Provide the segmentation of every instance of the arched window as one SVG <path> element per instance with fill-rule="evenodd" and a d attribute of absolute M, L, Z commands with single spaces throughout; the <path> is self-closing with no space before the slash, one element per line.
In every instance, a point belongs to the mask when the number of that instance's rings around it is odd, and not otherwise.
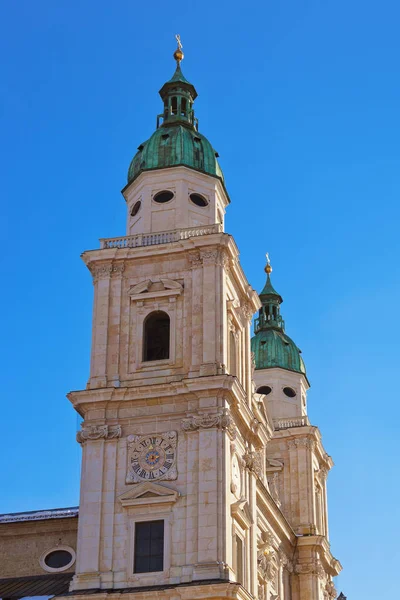
<path fill-rule="evenodd" d="M 143 361 L 151 361 L 168 359 L 170 355 L 170 318 L 164 311 L 156 311 L 147 316 L 144 323 L 143 340 Z"/>
<path fill-rule="evenodd" d="M 177 97 L 173 97 L 171 100 L 171 114 L 173 115 L 177 115 L 178 110 L 177 105 Z"/>

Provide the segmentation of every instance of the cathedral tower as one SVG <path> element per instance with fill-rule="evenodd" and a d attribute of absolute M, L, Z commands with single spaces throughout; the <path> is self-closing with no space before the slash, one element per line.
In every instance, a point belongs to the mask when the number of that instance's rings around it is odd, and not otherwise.
<path fill-rule="evenodd" d="M 181 72 L 182 49 L 178 38 L 175 75 L 161 87 L 162 111 L 157 117 L 157 130 L 140 146 L 131 163 L 123 193 L 127 206 L 127 236 L 101 240 L 101 249 L 84 252 L 83 259 L 94 279 L 93 331 L 90 376 L 85 390 L 71 392 L 68 397 L 84 421 L 77 437 L 83 452 L 76 572 L 71 587 L 71 595 L 81 598 L 122 591 L 133 599 L 199 599 L 320 600 L 334 597 L 332 578 L 341 567 L 329 552 L 324 476 L 333 463 L 323 449 L 318 429 L 309 425 L 304 398 L 308 387 L 304 366 L 292 341 L 285 335 L 279 309 L 282 298 L 273 290 L 269 275 L 260 299 L 245 277 L 233 238 L 224 232 L 224 216 L 229 199 L 215 150 L 199 131 L 193 105 L 198 93 Z M 279 346 L 278 336 L 285 348 L 290 346 L 295 368 L 270 360 L 271 349 Z M 256 370 L 251 356 L 250 323 L 257 310 L 255 352 Z M 280 388 L 296 392 L 286 401 L 279 393 Z"/>

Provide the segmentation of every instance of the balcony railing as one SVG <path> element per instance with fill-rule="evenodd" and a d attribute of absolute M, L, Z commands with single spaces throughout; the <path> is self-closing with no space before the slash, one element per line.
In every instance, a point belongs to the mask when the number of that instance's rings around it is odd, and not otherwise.
<path fill-rule="evenodd" d="M 309 420 L 307 416 L 298 416 L 300 417 L 295 417 L 283 419 L 273 419 L 274 430 L 279 430 L 297 427 L 309 426 L 310 424 Z"/>
<path fill-rule="evenodd" d="M 169 231 L 128 236 L 115 238 L 104 238 L 100 239 L 101 249 L 114 248 L 132 248 L 136 247 L 156 245 L 174 242 L 200 236 L 213 234 L 222 232 L 222 224 L 213 224 Z"/>

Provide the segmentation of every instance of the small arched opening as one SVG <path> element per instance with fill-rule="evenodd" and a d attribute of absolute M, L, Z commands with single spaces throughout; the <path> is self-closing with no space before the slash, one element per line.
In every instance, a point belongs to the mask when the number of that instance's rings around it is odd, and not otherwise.
<path fill-rule="evenodd" d="M 162 311 L 156 311 L 149 314 L 145 320 L 143 332 L 143 361 L 152 361 L 168 359 L 170 356 L 170 320 L 169 315 Z"/>

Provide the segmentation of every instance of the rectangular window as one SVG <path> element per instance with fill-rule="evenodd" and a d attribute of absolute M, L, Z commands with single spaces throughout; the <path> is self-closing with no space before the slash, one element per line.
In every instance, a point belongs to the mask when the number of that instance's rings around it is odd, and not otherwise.
<path fill-rule="evenodd" d="M 164 520 L 152 521 L 140 522 L 135 524 L 135 537 L 134 560 L 134 573 L 141 573 L 163 571 L 164 567 Z"/>
<path fill-rule="evenodd" d="M 243 578 L 243 542 L 241 538 L 237 535 L 236 536 L 236 579 L 238 583 L 244 583 Z"/>

